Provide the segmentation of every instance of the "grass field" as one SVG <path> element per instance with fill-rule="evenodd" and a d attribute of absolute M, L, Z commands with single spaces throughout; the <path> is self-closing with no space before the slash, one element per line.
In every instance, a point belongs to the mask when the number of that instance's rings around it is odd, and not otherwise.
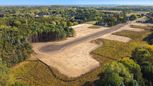
<path fill-rule="evenodd" d="M 84 23 L 86 24 L 95 24 L 97 22 L 95 21 L 90 21 L 88 22 Z"/>
<path fill-rule="evenodd" d="M 147 43 L 145 42 L 137 41 L 133 41 L 128 43 L 124 43 L 115 41 L 107 40 L 103 40 L 103 46 L 99 47 L 99 48 L 92 52 L 93 53 L 102 57 L 109 58 L 114 60 L 118 60 L 124 57 L 130 57 L 133 49 L 134 49 L 139 46 L 147 45 Z"/>
<path fill-rule="evenodd" d="M 149 31 L 138 32 L 126 30 L 125 30 L 118 32 L 112 34 L 115 35 L 116 35 L 128 37 L 134 40 L 139 40 L 140 41 L 144 39 L 142 38 L 144 38 L 150 34 L 152 33 Z"/>
<path fill-rule="evenodd" d="M 117 60 L 123 57 L 126 57 L 131 55 L 132 50 L 136 47 L 140 46 L 147 45 L 147 43 L 141 40 L 145 37 L 151 32 L 147 31 L 143 32 L 140 33 L 128 31 L 124 31 L 115 33 L 114 34 L 125 36 L 131 38 L 135 40 L 128 42 L 130 43 L 124 43 L 115 41 L 105 40 L 99 39 L 98 42 L 103 42 L 103 45 L 97 49 L 92 52 L 91 53 L 93 57 L 101 63 L 101 66 L 95 70 L 88 73 L 80 77 L 76 78 L 72 79 L 74 80 L 69 80 L 66 78 L 61 78 L 60 75 L 62 74 L 58 74 L 58 72 L 56 77 L 53 72 L 50 69 L 50 68 L 38 60 L 31 60 L 25 61 L 17 65 L 11 69 L 11 71 L 10 75 L 11 75 L 19 81 L 31 84 L 33 86 L 82 86 L 85 82 L 90 81 L 96 80 L 97 79 L 99 74 L 103 71 L 103 66 L 104 64 L 112 61 L 113 60 Z"/>
<path fill-rule="evenodd" d="M 135 28 L 144 29 L 149 29 L 153 28 L 153 26 L 149 25 L 145 26 L 137 25 L 130 25 L 131 28 Z"/>
<path fill-rule="evenodd" d="M 144 38 L 150 34 L 150 32 L 148 31 L 140 32 L 136 32 L 130 31 L 124 30 L 126 31 L 120 31 L 122 32 L 113 33 L 116 35 L 125 36 L 133 39 L 133 40 L 127 43 L 124 43 L 116 41 L 107 40 L 103 40 L 103 46 L 100 47 L 92 52 L 93 53 L 97 55 L 101 55 L 99 56 L 110 58 L 115 60 L 120 59 L 124 57 L 130 57 L 133 49 L 134 49 L 139 46 L 143 46 L 148 44 L 142 40 L 144 39 Z"/>

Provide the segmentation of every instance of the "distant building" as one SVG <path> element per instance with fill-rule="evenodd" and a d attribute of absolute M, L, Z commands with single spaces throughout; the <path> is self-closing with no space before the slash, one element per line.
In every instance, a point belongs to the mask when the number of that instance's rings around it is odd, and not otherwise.
<path fill-rule="evenodd" d="M 35 15 L 35 17 L 39 17 L 39 15 Z"/>
<path fill-rule="evenodd" d="M 37 18 L 38 17 L 49 17 L 51 15 L 45 14 L 38 14 L 34 16 Z"/>
<path fill-rule="evenodd" d="M 4 12 L 0 12 L 0 17 L 4 17 Z"/>

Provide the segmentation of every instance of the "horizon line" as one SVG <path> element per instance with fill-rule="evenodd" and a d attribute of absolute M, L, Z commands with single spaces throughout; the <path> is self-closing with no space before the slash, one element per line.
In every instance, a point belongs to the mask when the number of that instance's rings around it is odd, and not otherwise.
<path fill-rule="evenodd" d="M 153 6 L 153 4 L 15 4 L 17 5 L 13 4 L 8 5 L 10 4 L 0 4 L 0 6 L 80 6 L 78 5 L 87 6 L 112 6 L 110 5 L 115 6 Z"/>

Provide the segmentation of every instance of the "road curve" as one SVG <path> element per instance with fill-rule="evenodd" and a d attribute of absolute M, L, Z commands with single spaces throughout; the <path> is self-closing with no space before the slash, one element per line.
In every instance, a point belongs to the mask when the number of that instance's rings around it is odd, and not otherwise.
<path fill-rule="evenodd" d="M 71 46 L 78 44 L 85 41 L 92 40 L 99 37 L 104 35 L 115 31 L 120 29 L 122 27 L 126 25 L 127 24 L 118 24 L 118 25 L 110 27 L 110 29 L 107 29 L 94 33 L 81 38 L 76 39 L 72 41 L 59 45 L 56 45 L 52 44 L 44 46 L 39 49 L 41 53 L 42 52 L 55 52 L 59 50 L 64 49 Z"/>

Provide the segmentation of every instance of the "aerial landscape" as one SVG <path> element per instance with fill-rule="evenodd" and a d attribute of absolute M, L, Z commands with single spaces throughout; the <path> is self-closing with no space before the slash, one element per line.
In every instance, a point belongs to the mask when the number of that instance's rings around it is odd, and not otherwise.
<path fill-rule="evenodd" d="M 37 0 L 39 1 L 31 0 L 28 1 L 24 0 L 0 0 L 0 86 L 153 86 L 153 1 L 149 0 L 73 0 L 57 0 L 53 1 L 51 0 Z"/>

